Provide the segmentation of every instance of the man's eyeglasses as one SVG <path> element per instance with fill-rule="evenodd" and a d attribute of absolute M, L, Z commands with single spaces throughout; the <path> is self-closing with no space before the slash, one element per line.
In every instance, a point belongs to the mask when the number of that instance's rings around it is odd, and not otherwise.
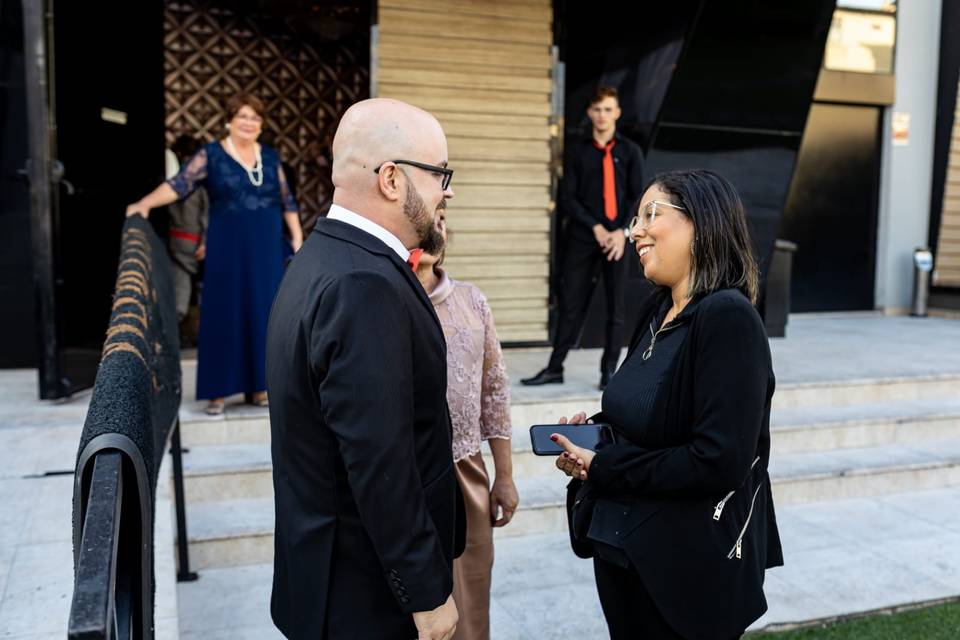
<path fill-rule="evenodd" d="M 632 219 L 630 224 L 629 229 L 633 230 L 634 228 L 647 229 L 653 222 L 658 214 L 657 207 L 668 207 L 682 211 L 686 210 L 682 207 L 678 206 L 668 202 L 660 201 L 651 201 L 640 210 L 639 214 Z"/>
<path fill-rule="evenodd" d="M 388 161 L 398 165 L 403 164 L 441 175 L 442 179 L 441 185 L 443 192 L 447 190 L 451 182 L 454 171 L 451 169 L 408 160 L 397 159 Z M 374 173 L 378 173 L 383 166 L 383 164 L 374 169 Z"/>

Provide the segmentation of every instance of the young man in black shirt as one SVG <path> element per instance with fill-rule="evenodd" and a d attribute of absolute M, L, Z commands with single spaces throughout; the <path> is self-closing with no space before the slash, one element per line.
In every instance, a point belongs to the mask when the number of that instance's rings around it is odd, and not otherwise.
<path fill-rule="evenodd" d="M 639 146 L 616 133 L 616 123 L 621 113 L 616 88 L 599 86 L 587 111 L 592 124 L 592 136 L 576 143 L 567 153 L 567 165 L 560 193 L 560 204 L 567 218 L 562 237 L 563 246 L 560 287 L 558 324 L 551 357 L 547 367 L 534 376 L 522 380 L 523 385 L 538 385 L 563 382 L 563 362 L 581 333 L 597 276 L 602 272 L 605 291 L 607 313 L 604 350 L 601 361 L 600 389 L 603 389 L 616 367 L 623 341 L 623 309 L 624 249 L 628 234 L 627 228 L 642 194 L 642 153 Z"/>

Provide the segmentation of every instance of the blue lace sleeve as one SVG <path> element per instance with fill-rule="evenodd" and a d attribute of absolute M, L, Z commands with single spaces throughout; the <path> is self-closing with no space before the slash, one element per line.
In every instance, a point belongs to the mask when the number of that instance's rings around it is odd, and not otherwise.
<path fill-rule="evenodd" d="M 290 190 L 282 165 L 278 161 L 278 176 L 280 188 L 281 199 L 284 213 L 293 212 L 299 212 L 299 208 L 296 200 Z"/>
<path fill-rule="evenodd" d="M 181 200 L 193 192 L 207 177 L 207 155 L 205 147 L 201 149 L 197 154 L 181 167 L 180 171 L 172 178 L 166 182 L 171 186 Z"/>

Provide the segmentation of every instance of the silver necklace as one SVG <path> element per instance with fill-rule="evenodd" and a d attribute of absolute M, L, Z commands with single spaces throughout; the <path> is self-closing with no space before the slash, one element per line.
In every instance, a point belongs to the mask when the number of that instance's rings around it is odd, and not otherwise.
<path fill-rule="evenodd" d="M 263 167 L 262 158 L 259 145 L 254 144 L 255 160 L 253 167 L 248 166 L 240 157 L 232 141 L 232 137 L 228 134 L 226 141 L 229 153 L 245 170 L 251 183 L 258 187 L 262 185 L 263 181 Z"/>

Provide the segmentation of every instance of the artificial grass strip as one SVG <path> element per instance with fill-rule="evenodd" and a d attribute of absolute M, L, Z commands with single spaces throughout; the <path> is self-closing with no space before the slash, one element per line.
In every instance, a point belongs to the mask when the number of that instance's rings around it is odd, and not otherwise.
<path fill-rule="evenodd" d="M 960 601 L 946 604 L 891 614 L 879 614 L 862 618 L 813 627 L 788 631 L 746 635 L 747 640 L 957 640 L 960 636 Z"/>

